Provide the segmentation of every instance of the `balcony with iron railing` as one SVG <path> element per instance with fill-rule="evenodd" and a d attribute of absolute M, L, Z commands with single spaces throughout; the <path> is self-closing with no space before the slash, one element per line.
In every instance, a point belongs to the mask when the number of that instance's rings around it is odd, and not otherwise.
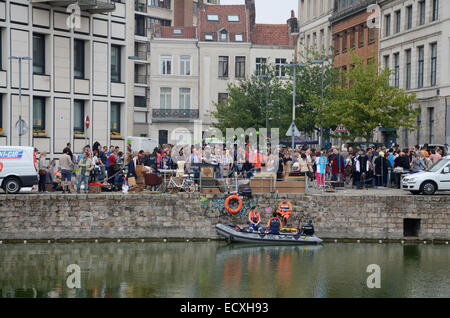
<path fill-rule="evenodd" d="M 199 110 L 197 109 L 153 109 L 152 112 L 152 116 L 154 121 L 158 122 L 159 121 L 165 121 L 163 122 L 174 121 L 178 122 L 181 121 L 187 121 L 192 120 L 199 119 Z"/>
<path fill-rule="evenodd" d="M 91 13 L 104 13 L 111 12 L 115 11 L 116 7 L 114 1 L 108 0 L 31 0 L 30 3 L 46 3 L 50 5 L 65 7 L 72 4 L 78 4 L 82 11 L 87 11 Z"/>
<path fill-rule="evenodd" d="M 135 74 L 134 78 L 135 78 L 134 82 L 135 84 L 148 85 L 150 81 L 149 80 L 149 76 L 147 75 L 143 75 Z"/>

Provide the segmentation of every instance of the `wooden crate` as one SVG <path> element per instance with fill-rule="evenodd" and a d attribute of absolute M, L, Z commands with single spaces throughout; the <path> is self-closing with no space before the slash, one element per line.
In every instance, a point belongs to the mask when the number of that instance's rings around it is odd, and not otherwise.
<path fill-rule="evenodd" d="M 301 194 L 305 193 L 305 182 L 303 181 L 277 181 L 276 186 L 276 190 L 280 193 L 292 193 Z"/>
<path fill-rule="evenodd" d="M 275 192 L 276 179 L 275 178 L 269 179 L 271 178 L 252 178 L 250 181 L 250 186 L 253 194 L 254 193 L 268 193 Z"/>
<path fill-rule="evenodd" d="M 220 194 L 221 192 L 219 188 L 202 188 L 201 191 L 202 194 Z"/>

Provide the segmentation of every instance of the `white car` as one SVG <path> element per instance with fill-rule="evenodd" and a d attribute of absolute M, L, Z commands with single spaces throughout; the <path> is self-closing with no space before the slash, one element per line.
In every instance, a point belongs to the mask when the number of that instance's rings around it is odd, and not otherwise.
<path fill-rule="evenodd" d="M 33 147 L 9 146 L 0 146 L 0 185 L 5 192 L 12 194 L 18 193 L 22 187 L 29 187 L 38 184 L 38 168 L 36 156 Z"/>
<path fill-rule="evenodd" d="M 415 195 L 421 193 L 427 195 L 433 195 L 437 191 L 450 191 L 450 156 L 444 157 L 429 168 L 428 170 L 421 172 L 405 176 L 402 181 L 402 189 L 410 192 Z"/>

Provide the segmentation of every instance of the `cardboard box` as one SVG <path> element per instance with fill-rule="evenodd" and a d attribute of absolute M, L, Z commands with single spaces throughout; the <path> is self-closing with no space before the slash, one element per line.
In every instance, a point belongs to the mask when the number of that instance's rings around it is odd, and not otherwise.
<path fill-rule="evenodd" d="M 305 182 L 303 181 L 277 181 L 276 186 L 278 193 L 290 193 L 301 194 L 305 193 Z"/>

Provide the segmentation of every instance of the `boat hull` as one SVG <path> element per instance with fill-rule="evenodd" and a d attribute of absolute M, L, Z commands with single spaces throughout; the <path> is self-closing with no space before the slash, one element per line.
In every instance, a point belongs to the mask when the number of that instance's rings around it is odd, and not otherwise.
<path fill-rule="evenodd" d="M 272 234 L 263 234 L 255 232 L 253 233 L 241 232 L 229 226 L 222 224 L 217 224 L 215 228 L 219 235 L 224 238 L 231 242 L 246 243 L 254 244 L 279 245 L 314 245 L 321 244 L 323 241 L 319 238 L 315 236 L 311 236 L 297 235 L 288 233 Z"/>

